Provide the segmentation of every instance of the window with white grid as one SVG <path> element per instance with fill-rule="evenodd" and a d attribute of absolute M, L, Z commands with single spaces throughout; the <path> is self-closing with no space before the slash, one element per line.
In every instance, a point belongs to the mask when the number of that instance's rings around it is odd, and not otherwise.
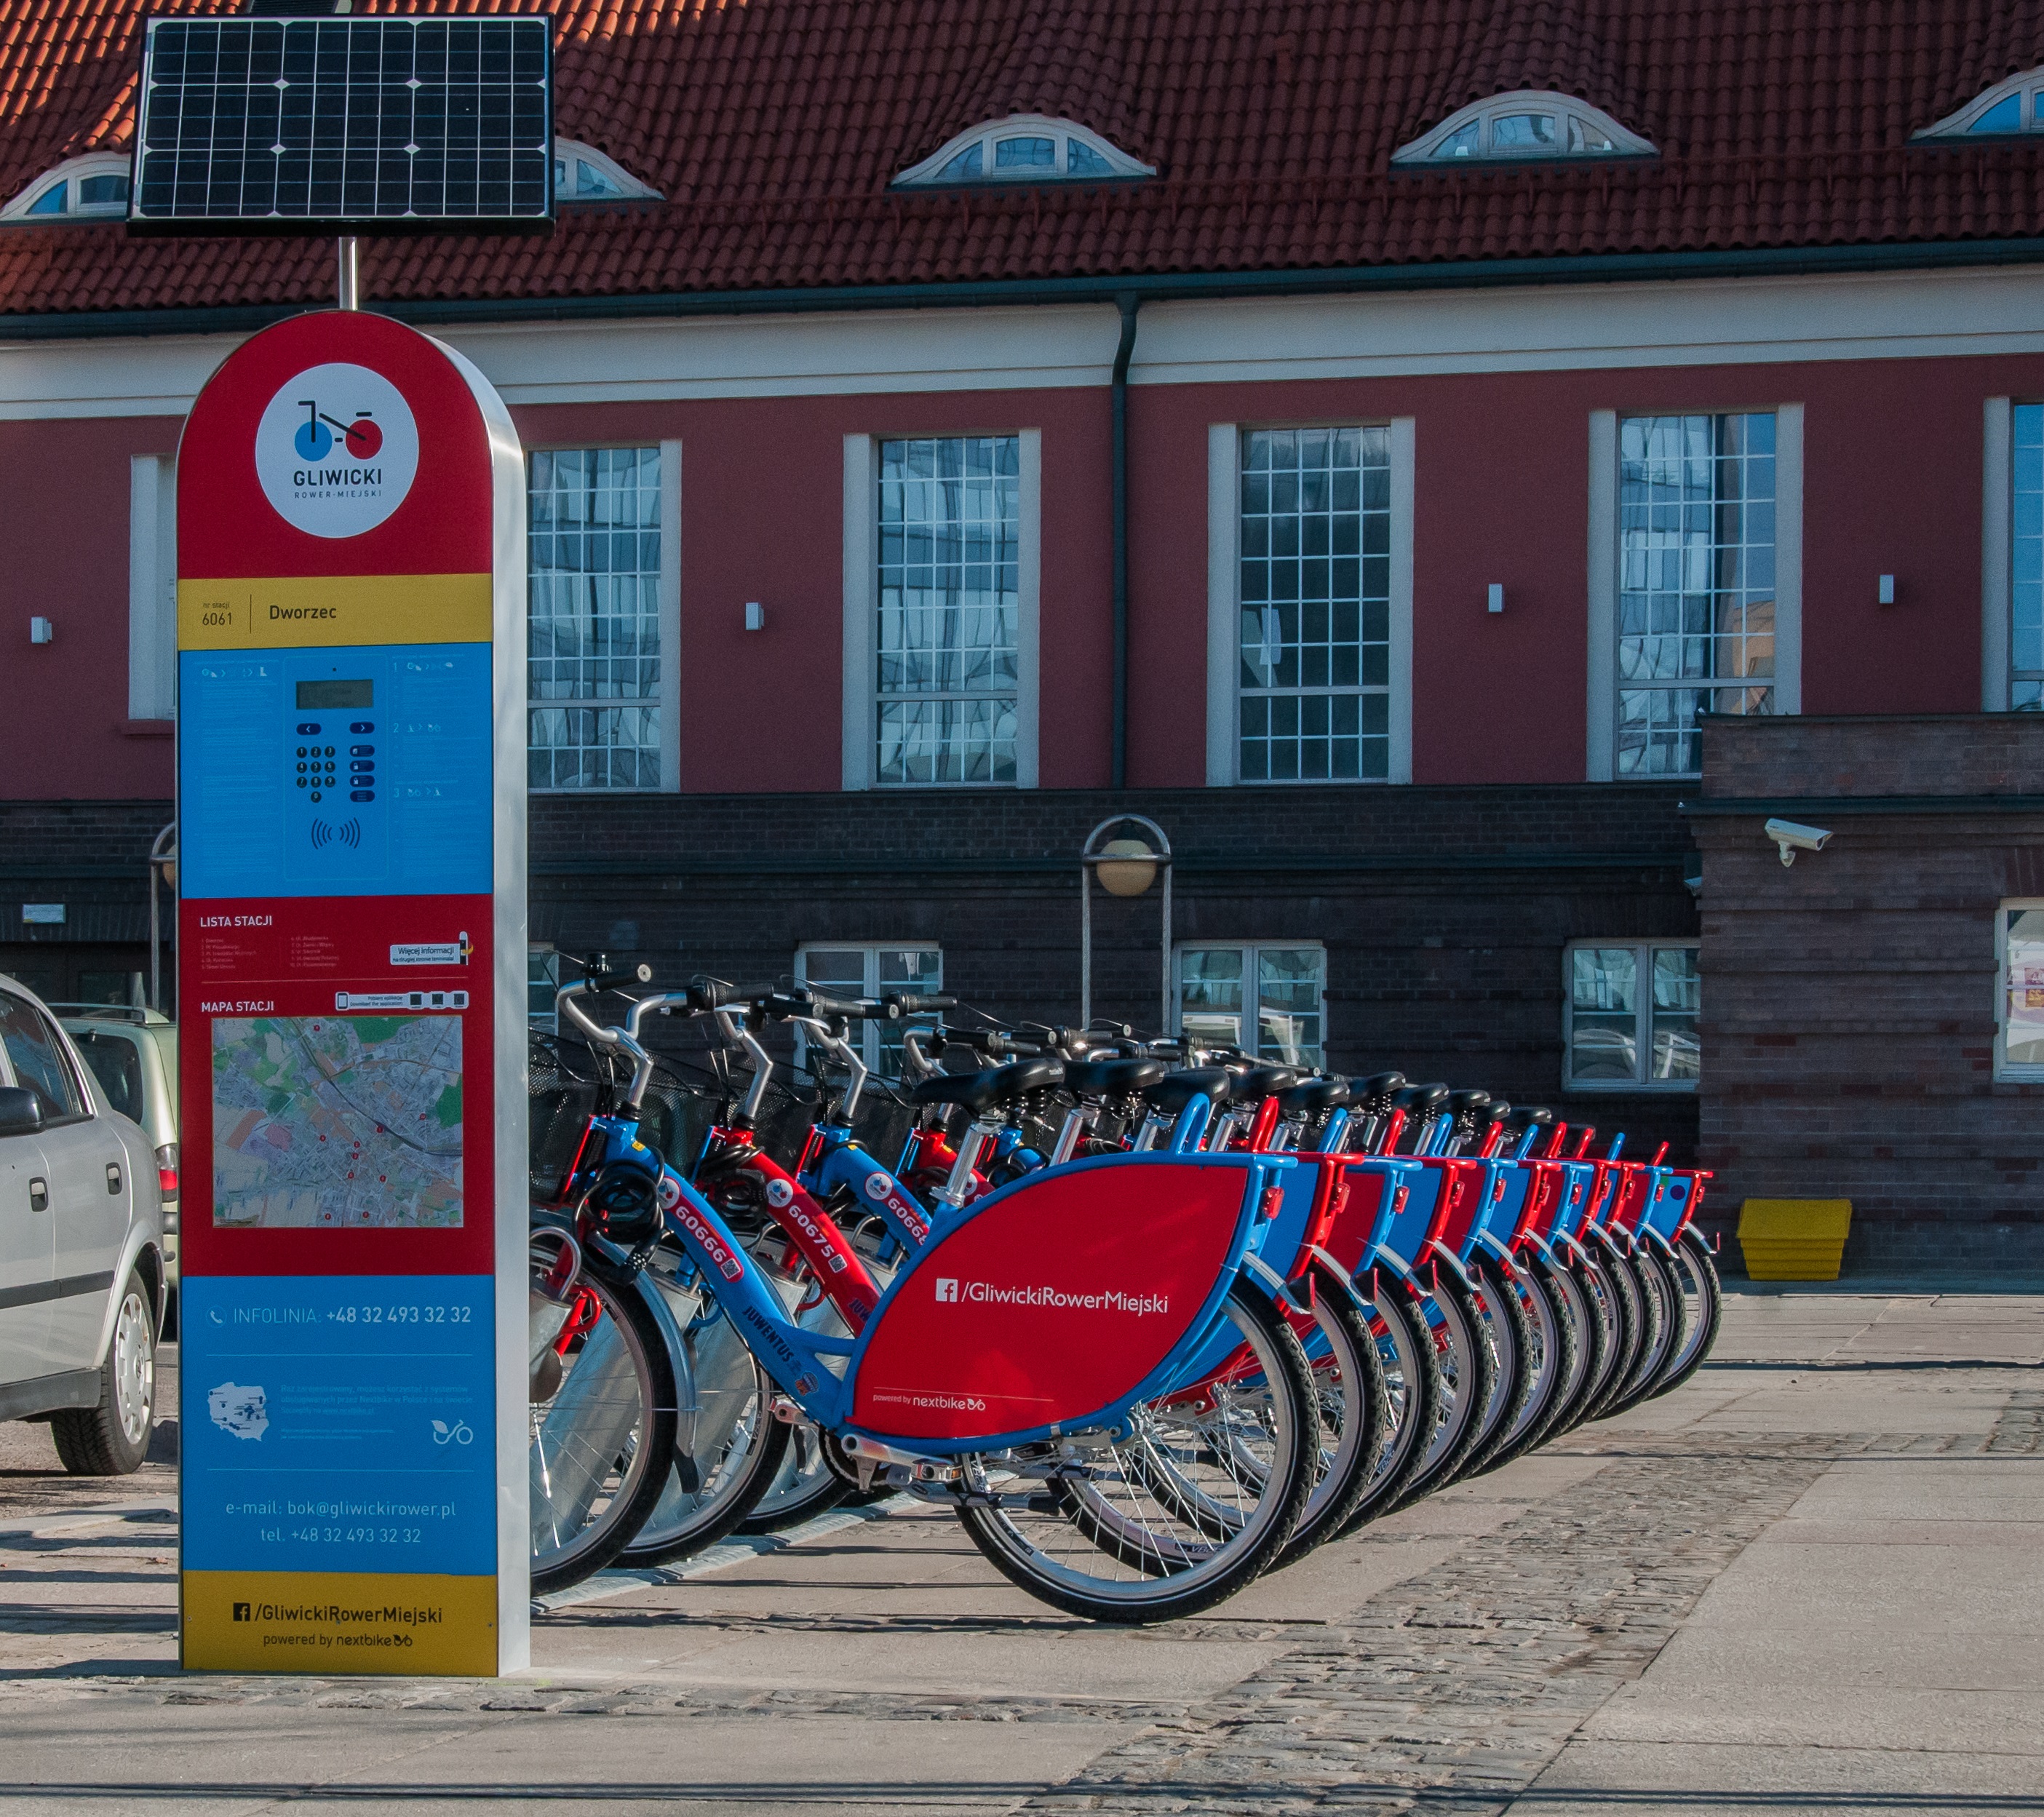
<path fill-rule="evenodd" d="M 1694 940 L 1623 944 L 1585 941 L 1566 950 L 1566 1082 L 1572 1088 L 1593 1089 L 1651 1089 L 1694 1090 L 1700 1074 L 1699 947 Z"/>
<path fill-rule="evenodd" d="M 1297 1066 L 1318 1066 L 1324 1057 L 1325 952 L 1319 944 L 1184 946 L 1174 951 L 1178 1031 L 1198 1043 L 1254 1052 L 1264 1061 Z"/>
<path fill-rule="evenodd" d="M 1389 772 L 1390 432 L 1383 426 L 1248 430 L 1242 436 L 1239 532 L 1239 776 L 1243 782 L 1386 779 Z"/>
<path fill-rule="evenodd" d="M 1619 424 L 1619 573 L 1617 609 L 1616 772 L 1622 777 L 1694 775 L 1701 770 L 1698 713 L 1770 713 L 1776 710 L 1776 416 L 1772 413 L 1627 417 Z"/>
<path fill-rule="evenodd" d="M 534 789 L 650 790 L 662 787 L 661 448 L 655 447 L 538 451 L 529 455 L 528 777 Z"/>
<path fill-rule="evenodd" d="M 2016 404 L 2012 411 L 2011 587 L 2010 706 L 2016 709 L 2044 710 L 2044 403 Z"/>
<path fill-rule="evenodd" d="M 879 445 L 878 555 L 875 780 L 882 784 L 1013 783 L 1016 774 L 1020 617 L 1020 438 L 1010 436 L 882 441 Z"/>
<path fill-rule="evenodd" d="M 853 998 L 878 997 L 894 991 L 934 995 L 942 991 L 943 964 L 940 948 L 932 945 L 869 943 L 805 946 L 797 952 L 795 965 L 796 980 L 824 993 Z M 853 1024 L 849 1037 L 870 1070 L 886 1078 L 899 1078 L 901 1066 L 903 1027 L 900 1023 L 870 1020 Z"/>

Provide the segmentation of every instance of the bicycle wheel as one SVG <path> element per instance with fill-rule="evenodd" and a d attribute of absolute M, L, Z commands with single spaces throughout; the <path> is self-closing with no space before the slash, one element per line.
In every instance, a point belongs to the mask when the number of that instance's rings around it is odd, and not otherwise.
<path fill-rule="evenodd" d="M 1722 1316 L 1722 1290 L 1714 1262 L 1707 1245 L 1694 1229 L 1687 1229 L 1677 1240 L 1672 1270 L 1677 1289 L 1690 1306 L 1684 1343 L 1673 1350 L 1650 1393 L 1650 1398 L 1664 1395 L 1686 1382 L 1702 1365 L 1713 1348 Z"/>
<path fill-rule="evenodd" d="M 1535 1334 L 1519 1286 L 1493 1256 L 1480 1256 L 1473 1270 L 1477 1300 L 1498 1365 L 1496 1377 L 1479 1426 L 1477 1439 L 1458 1475 L 1466 1475 L 1478 1470 L 1519 1417 L 1535 1385 Z"/>
<path fill-rule="evenodd" d="M 1514 1287 L 1527 1318 L 1531 1373 L 1530 1388 L 1516 1413 L 1476 1455 L 1469 1473 L 1482 1473 L 1500 1467 L 1532 1448 L 1559 1400 L 1560 1393 L 1576 1369 L 1580 1351 L 1571 1312 L 1556 1295 L 1539 1259 L 1522 1262 Z"/>
<path fill-rule="evenodd" d="M 788 1443 L 789 1427 L 771 1416 L 772 1383 L 720 1308 L 663 1273 L 655 1279 L 683 1337 L 693 1392 L 692 1405 L 684 1410 L 655 1506 L 621 1558 L 638 1568 L 663 1564 L 700 1550 L 729 1535 L 752 1509 L 780 1469 Z"/>
<path fill-rule="evenodd" d="M 1571 1409 L 1579 1403 L 1585 1387 L 1593 1377 L 1604 1339 L 1601 1311 L 1572 1269 L 1544 1255 L 1535 1255 L 1532 1266 L 1556 1309 L 1564 1353 L 1554 1395 L 1519 1447 L 1519 1455 L 1537 1448 L 1565 1427 Z"/>
<path fill-rule="evenodd" d="M 1623 1316 L 1623 1340 L 1608 1376 L 1587 1417 L 1593 1419 L 1603 1419 L 1611 1412 L 1642 1355 L 1654 1341 L 1658 1306 L 1631 1258 L 1618 1250 L 1615 1246 L 1606 1246 L 1600 1258 L 1616 1289 Z"/>
<path fill-rule="evenodd" d="M 1585 1250 L 1570 1265 L 1567 1272 L 1577 1285 L 1590 1316 L 1586 1329 L 1591 1354 L 1577 1392 L 1554 1420 L 1547 1436 L 1554 1437 L 1573 1430 L 1585 1422 L 1605 1388 L 1623 1350 L 1630 1316 L 1624 1296 L 1610 1272 L 1596 1254 Z"/>
<path fill-rule="evenodd" d="M 1437 1426 L 1445 1393 L 1439 1358 L 1420 1299 L 1394 1278 L 1379 1276 L 1378 1296 L 1369 1304 L 1370 1322 L 1386 1384 L 1388 1431 L 1362 1496 L 1340 1532 L 1345 1536 L 1397 1504 L 1427 1459 L 1427 1439 Z"/>
<path fill-rule="evenodd" d="M 1281 1567 L 1293 1562 L 1324 1540 L 1346 1530 L 1373 1483 L 1373 1469 L 1389 1431 L 1385 1374 L 1367 1310 L 1346 1281 L 1318 1263 L 1310 1273 L 1313 1287 L 1312 1325 L 1304 1338 L 1313 1380 L 1320 1428 L 1320 1458 L 1315 1483 L 1293 1534 L 1276 1562 Z"/>
<path fill-rule="evenodd" d="M 1684 1327 L 1689 1315 L 1688 1304 L 1664 1258 L 1657 1250 L 1642 1243 L 1631 1258 L 1647 1294 L 1654 1304 L 1653 1333 L 1631 1376 L 1608 1410 L 1608 1415 L 1621 1414 L 1647 1397 L 1670 1356 L 1681 1349 L 1687 1335 Z"/>
<path fill-rule="evenodd" d="M 790 1427 L 782 1463 L 772 1482 L 734 1531 L 743 1535 L 757 1535 L 779 1531 L 836 1508 L 853 1493 L 854 1485 L 832 1470 L 827 1461 L 821 1435 L 813 1424 L 805 1422 Z"/>
<path fill-rule="evenodd" d="M 1452 1271 L 1438 1270 L 1435 1292 L 1426 1298 L 1432 1339 L 1439 1359 L 1443 1389 L 1435 1427 L 1427 1439 L 1423 1462 L 1394 1506 L 1405 1506 L 1454 1478 L 1477 1442 L 1481 1416 L 1489 1403 L 1496 1377 L 1497 1359 L 1489 1342 L 1487 1327 L 1472 1291 Z"/>
<path fill-rule="evenodd" d="M 1165 1400 L 1134 1408 L 1125 1437 L 1076 1433 L 1059 1442 L 966 1458 L 958 1516 L 982 1554 L 1012 1583 L 1051 1605 L 1089 1619 L 1125 1624 L 1158 1623 L 1198 1612 L 1234 1593 L 1274 1562 L 1289 1538 L 1313 1489 L 1317 1422 L 1312 1372 L 1298 1339 L 1267 1298 L 1238 1281 L 1221 1309 L 1245 1350 L 1243 1366 L 1197 1402 Z M 1217 1537 L 1174 1510 L 1189 1493 L 1200 1502 L 1234 1509 L 1231 1531 Z M 1178 1485 L 1167 1502 L 1151 1486 L 1162 1475 Z M 1253 1478 L 1239 1465 L 1245 1453 L 1258 1459 Z"/>
<path fill-rule="evenodd" d="M 576 1583 L 617 1559 L 653 1509 L 662 1489 L 660 1463 L 673 1455 L 676 1417 L 675 1376 L 656 1321 L 631 1276 L 593 1257 L 586 1258 L 579 1283 L 597 1301 L 596 1320 L 562 1357 L 536 1332 L 540 1363 L 532 1372 L 529 1469 L 532 1590 L 540 1594 Z"/>

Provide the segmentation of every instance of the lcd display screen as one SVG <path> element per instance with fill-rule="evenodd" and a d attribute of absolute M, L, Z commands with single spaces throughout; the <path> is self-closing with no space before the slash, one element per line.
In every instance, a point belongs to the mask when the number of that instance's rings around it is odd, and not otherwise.
<path fill-rule="evenodd" d="M 373 705 L 373 681 L 366 678 L 359 679 L 298 682 L 296 685 L 296 705 L 299 710 L 368 708 Z"/>

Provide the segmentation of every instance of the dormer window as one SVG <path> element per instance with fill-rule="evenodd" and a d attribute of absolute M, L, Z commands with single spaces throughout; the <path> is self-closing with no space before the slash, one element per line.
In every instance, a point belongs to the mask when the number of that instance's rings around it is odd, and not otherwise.
<path fill-rule="evenodd" d="M 993 183 L 1138 179 L 1155 175 L 1155 167 L 1136 160 L 1087 129 L 1066 119 L 1019 114 L 978 127 L 955 137 L 932 156 L 895 179 L 891 187 L 941 186 L 978 182 Z"/>
<path fill-rule="evenodd" d="M 2044 132 L 2044 67 L 2006 79 L 1916 136 L 1919 139 L 2011 136 Z"/>
<path fill-rule="evenodd" d="M 555 142 L 554 181 L 556 206 L 660 198 L 660 193 L 634 177 L 604 154 L 578 142 L 558 139 Z"/>
<path fill-rule="evenodd" d="M 130 161 L 125 155 L 99 153 L 68 160 L 36 179 L 0 210 L 0 220 L 37 221 L 125 218 L 129 199 Z"/>
<path fill-rule="evenodd" d="M 1393 165 L 1404 166 L 1590 157 L 1601 158 L 1653 156 L 1657 149 L 1651 143 L 1583 101 L 1550 91 L 1521 90 L 1491 98 L 1465 108 L 1393 155 Z"/>

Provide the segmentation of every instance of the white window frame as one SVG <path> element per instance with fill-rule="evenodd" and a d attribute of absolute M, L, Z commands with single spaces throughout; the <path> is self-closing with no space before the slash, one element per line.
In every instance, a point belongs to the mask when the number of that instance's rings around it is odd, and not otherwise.
<path fill-rule="evenodd" d="M 1380 786 L 1412 782 L 1412 721 L 1413 518 L 1416 456 L 1416 418 L 1405 417 L 1209 424 L 1208 516 L 1208 537 L 1206 779 L 1208 786 Z M 1383 778 L 1301 778 L 1243 784 L 1240 771 L 1240 453 L 1243 433 L 1253 428 L 1360 427 L 1389 428 L 1390 491 L 1387 775 Z"/>
<path fill-rule="evenodd" d="M 1243 955 L 1243 1004 L 1241 1014 L 1247 1043 L 1239 1043 L 1247 1052 L 1255 1053 L 1260 1044 L 1260 1000 L 1257 980 L 1257 955 L 1262 951 L 1317 951 L 1320 956 L 1320 978 L 1317 1008 L 1320 1029 L 1320 1065 L 1325 1066 L 1330 1034 L 1327 1012 L 1327 950 L 1324 942 L 1316 939 L 1245 940 L 1222 938 L 1198 938 L 1174 942 L 1172 952 L 1171 1034 L 1183 1034 L 1184 983 L 1181 966 L 1183 955 L 1189 951 L 1239 951 Z"/>
<path fill-rule="evenodd" d="M 562 189 L 556 180 L 555 206 L 594 206 L 631 200 L 660 199 L 662 193 L 636 178 L 608 156 L 582 142 L 557 137 L 554 142 L 555 163 L 582 161 L 617 186 L 618 195 L 580 195 Z"/>
<path fill-rule="evenodd" d="M 1615 782 L 1619 686 L 1618 668 L 1618 603 L 1622 557 L 1620 528 L 1619 423 L 1621 416 L 1773 414 L 1776 420 L 1776 562 L 1774 712 L 1778 716 L 1801 712 L 1804 477 L 1804 406 L 1800 403 L 1755 403 L 1594 410 L 1589 417 L 1589 494 L 1587 568 L 1588 673 L 1586 776 L 1592 782 Z M 1667 774 L 1624 778 L 1628 782 L 1664 782 L 1683 778 Z"/>
<path fill-rule="evenodd" d="M 814 952 L 860 952 L 863 956 L 864 981 L 858 994 L 870 997 L 880 995 L 879 961 L 882 952 L 897 953 L 915 951 L 935 956 L 937 962 L 936 982 L 929 987 L 929 994 L 942 991 L 943 951 L 940 943 L 933 939 L 878 941 L 817 939 L 802 943 L 796 952 L 793 975 L 797 985 L 807 982 L 808 956 Z M 875 1077 L 882 1077 L 882 1025 L 870 1020 L 853 1024 L 848 1036 Z M 807 1047 L 798 1030 L 797 1043 L 797 1060 L 807 1070 Z M 904 988 L 890 985 L 886 989 Z"/>
<path fill-rule="evenodd" d="M 101 175 L 131 176 L 132 160 L 126 154 L 94 152 L 66 160 L 37 178 L 0 209 L 0 221 L 23 221 L 29 225 L 66 221 L 124 221 L 128 211 L 128 202 L 83 208 L 77 205 L 75 184 L 83 179 Z M 60 184 L 70 186 L 65 208 L 60 213 L 34 214 L 30 212 L 37 202 Z"/>
<path fill-rule="evenodd" d="M 1622 125 L 1608 113 L 1576 98 L 1554 91 L 1523 90 L 1489 98 L 1462 108 L 1430 131 L 1393 152 L 1391 162 L 1397 166 L 1427 165 L 1439 168 L 1461 167 L 1480 163 L 1516 163 L 1528 161 L 1648 157 L 1658 155 L 1657 148 L 1649 140 Z M 1554 147 L 1493 148 L 1491 143 L 1492 123 L 1500 117 L 1532 113 L 1550 113 L 1562 121 L 1563 134 L 1571 116 L 1589 133 L 1600 133 L 1610 140 L 1612 148 L 1569 150 L 1565 143 Z M 1448 158 L 1440 156 L 1441 147 L 1473 123 L 1481 126 L 1478 148 L 1472 153 Z"/>
<path fill-rule="evenodd" d="M 176 613 L 175 462 L 173 455 L 131 456 L 129 616 L 129 720 L 160 723 L 175 720 L 176 697 Z"/>
<path fill-rule="evenodd" d="M 1156 167 L 1140 162 L 1078 122 L 1066 117 L 1023 113 L 971 128 L 952 137 L 935 153 L 894 178 L 889 187 L 961 187 L 974 185 L 1106 181 L 1111 179 L 1133 179 L 1155 176 Z M 1004 174 L 996 171 L 993 162 L 995 140 L 1017 136 L 1053 138 L 1058 146 L 1054 168 L 1022 167 Z M 1070 140 L 1077 140 L 1110 165 L 1109 173 L 1071 173 L 1066 169 Z M 977 142 L 983 144 L 982 175 L 961 179 L 941 177 L 939 173 Z"/>
<path fill-rule="evenodd" d="M 2008 925 L 2010 912 L 2044 911 L 2044 898 L 2014 897 L 2000 901 L 1996 912 L 1995 935 L 1996 972 L 1993 1078 L 1999 1082 L 2044 1082 L 2044 1064 L 2010 1062 L 2007 1058 L 2010 990 Z"/>
<path fill-rule="evenodd" d="M 661 547 L 657 589 L 661 638 L 661 674 L 656 704 L 660 713 L 660 784 L 656 790 L 535 788 L 532 793 L 567 796 L 601 796 L 679 793 L 681 787 L 680 763 L 681 677 L 682 658 L 680 611 L 682 540 L 681 519 L 682 443 L 678 440 L 660 440 L 657 444 L 660 456 Z M 526 482 L 529 489 L 530 457 L 536 453 L 571 452 L 655 445 L 640 439 L 527 444 Z"/>
<path fill-rule="evenodd" d="M 2044 65 L 2005 78 L 1915 136 L 1918 141 L 1935 138 L 1968 137 L 1973 123 L 2012 94 L 2024 98 L 2019 111 L 2019 125 L 2011 132 L 1998 131 L 1979 136 L 1988 140 L 2034 134 L 2044 130 L 2044 122 L 2039 121 L 2038 109 L 2044 105 Z"/>
<path fill-rule="evenodd" d="M 1042 449 L 1041 429 L 1007 428 L 983 429 L 910 429 L 848 435 L 844 437 L 843 528 L 843 659 L 841 693 L 841 782 L 844 790 L 939 789 L 1035 789 L 1039 784 Z M 1012 782 L 880 783 L 876 779 L 878 579 L 878 445 L 883 440 L 970 438 L 1014 436 L 1019 442 L 1018 628 L 1015 776 Z"/>
<path fill-rule="evenodd" d="M 2014 667 L 2013 631 L 2015 573 L 2014 412 L 2018 407 L 2044 405 L 2044 401 L 2034 398 L 1995 397 L 1984 400 L 1983 463 L 1981 668 L 1981 710 L 1996 713 L 2013 710 L 2017 686 L 2039 679 L 2036 670 L 2019 677 Z"/>
<path fill-rule="evenodd" d="M 1682 949 L 1700 952 L 1700 939 L 1696 937 L 1639 938 L 1619 936 L 1574 939 L 1564 947 L 1562 962 L 1562 1089 L 1567 1093 L 1589 1096 L 1624 1093 L 1665 1094 L 1695 1093 L 1701 1080 L 1635 1078 L 1630 1081 L 1596 1079 L 1578 1081 L 1571 1075 L 1573 1029 L 1573 960 L 1577 951 L 1628 949 L 1635 954 L 1638 985 L 1635 1012 L 1635 1065 L 1642 1071 L 1650 1065 L 1652 1045 L 1652 955 L 1658 951 Z"/>

